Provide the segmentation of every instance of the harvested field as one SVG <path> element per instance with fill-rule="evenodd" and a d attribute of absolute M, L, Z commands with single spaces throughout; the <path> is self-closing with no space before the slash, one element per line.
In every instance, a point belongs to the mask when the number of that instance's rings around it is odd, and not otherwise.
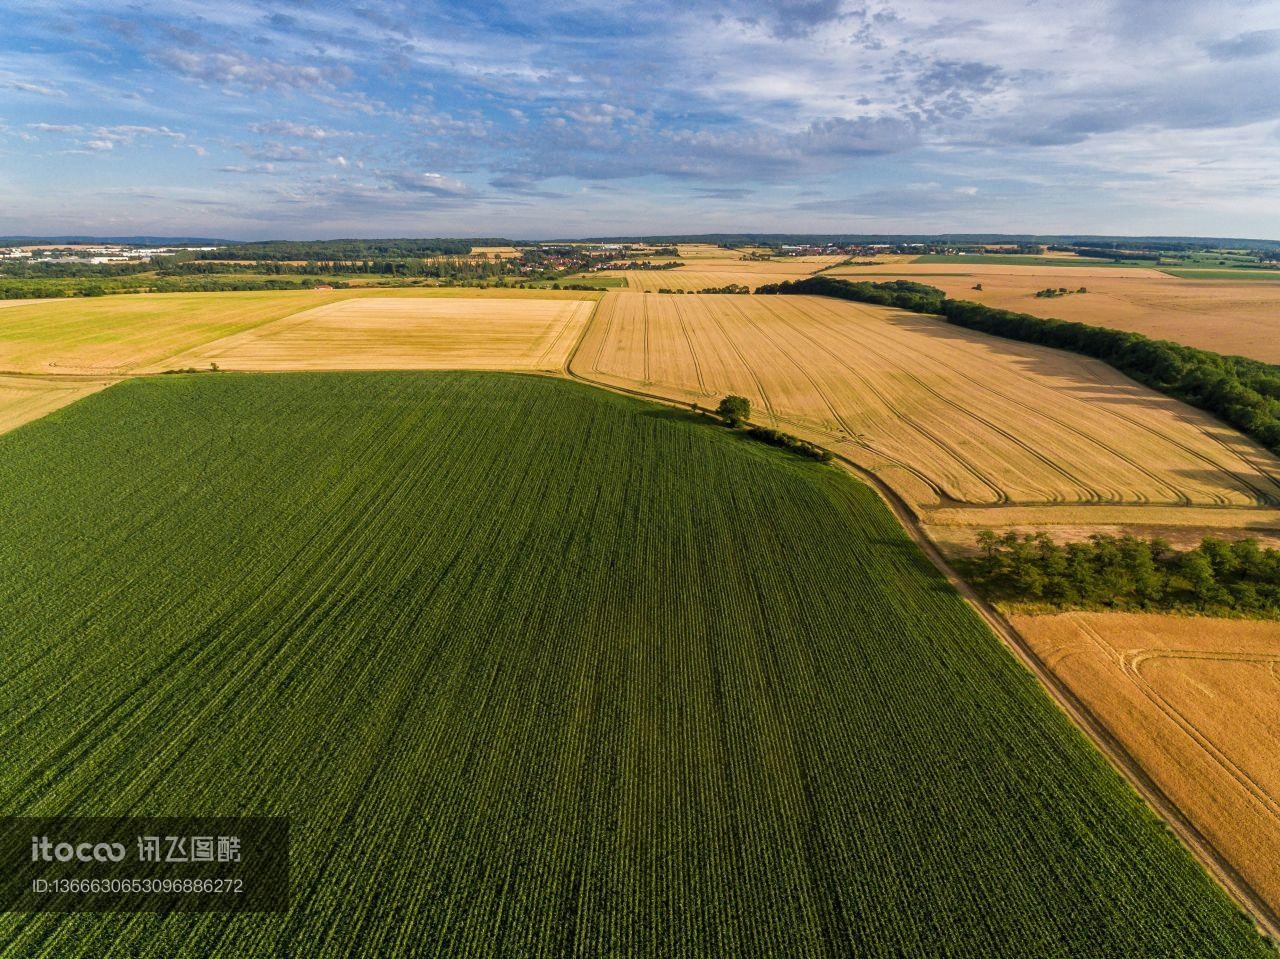
<path fill-rule="evenodd" d="M 715 244 L 679 244 L 677 247 L 679 260 L 701 259 L 740 260 L 745 254 L 746 250 L 730 250 Z"/>
<path fill-rule="evenodd" d="M 520 256 L 520 251 L 514 247 L 508 246 L 495 246 L 493 247 L 472 247 L 471 251 L 471 255 L 476 256 L 484 255 L 490 258 L 506 259 L 517 258 Z"/>
<path fill-rule="evenodd" d="M 976 301 L 997 308 L 1132 331 L 1225 354 L 1241 355 L 1272 363 L 1280 363 L 1280 285 L 1246 280 L 1197 280 L 1176 278 L 1161 274 L 1133 276 L 1118 268 L 1082 276 L 1080 267 L 1052 273 L 1037 269 L 977 267 L 961 275 L 908 275 L 943 290 L 952 298 Z M 858 272 L 846 267 L 830 274 L 852 279 L 887 280 L 906 276 L 897 266 L 891 274 L 868 268 Z M 1035 291 L 1064 286 L 1072 290 L 1084 285 L 1090 292 L 1051 298 L 1036 298 Z M 971 289 L 978 282 L 984 287 L 980 292 Z"/>
<path fill-rule="evenodd" d="M 1078 508 L 1074 520 L 1070 506 L 1049 513 L 1036 507 L 1008 507 L 1000 510 L 934 510 L 929 513 L 930 524 L 923 527 L 925 532 L 948 558 L 973 557 L 980 552 L 976 540 L 979 529 L 998 527 L 999 532 L 1014 532 L 1022 535 L 1046 532 L 1058 543 L 1082 542 L 1097 534 L 1112 536 L 1134 535 L 1141 538 L 1160 537 L 1179 549 L 1195 548 L 1208 536 L 1231 541 L 1253 538 L 1265 546 L 1280 549 L 1280 511 L 1218 510 L 1188 508 L 1160 512 L 1163 523 L 1151 523 L 1151 509 L 1142 507 Z M 1224 511 L 1238 517 L 1238 523 L 1229 526 L 1224 520 Z M 1025 512 L 1027 519 L 1020 524 L 1019 515 Z M 1251 520 L 1255 513 L 1269 517 Z"/>
<path fill-rule="evenodd" d="M 1171 799 L 1274 909 L 1280 912 L 1280 623 L 1206 619 L 1157 615 L 1075 612 L 1048 616 L 1014 616 L 1011 621 L 1059 677 L 1090 707 Z"/>
<path fill-rule="evenodd" d="M 183 350 L 350 294 L 343 292 L 275 291 L 180 294 L 146 294 L 47 300 L 0 312 L 0 370 L 30 373 L 124 374 L 158 362 Z"/>
<path fill-rule="evenodd" d="M 759 282 L 771 282 L 773 277 L 802 277 L 811 275 L 824 267 L 838 262 L 842 258 L 835 256 L 812 256 L 781 259 L 761 260 L 701 260 L 691 265 L 677 269 L 672 272 L 728 272 L 753 275 L 762 278 Z"/>
<path fill-rule="evenodd" d="M 828 275 L 859 279 L 874 279 L 886 274 L 891 278 L 936 277 L 972 277 L 974 282 L 985 282 L 984 276 L 1038 276 L 1045 280 L 1038 289 L 1049 285 L 1075 287 L 1086 285 L 1095 277 L 1162 279 L 1173 279 L 1168 275 L 1154 268 L 1121 266 L 1115 267 L 1084 264 L 1070 267 L 1049 265 L 1035 266 L 953 262 L 931 263 L 914 261 L 893 264 L 891 271 L 880 267 L 843 266 L 827 271 Z"/>
<path fill-rule="evenodd" d="M 1071 254 L 1054 256 L 1007 254 L 927 254 L 917 256 L 911 261 L 918 264 L 944 264 L 1027 267 L 1074 267 L 1090 269 L 1128 268 L 1132 267 L 1156 269 L 1160 268 L 1154 260 L 1113 260 L 1106 258 L 1076 256 Z"/>
<path fill-rule="evenodd" d="M 108 378 L 6 375 L 0 374 L 0 434 L 39 418 L 76 400 L 106 387 L 115 381 Z"/>
<path fill-rule="evenodd" d="M 712 288 L 719 288 L 734 284 L 739 284 L 751 289 L 763 283 L 773 281 L 767 278 L 761 279 L 760 274 L 751 272 L 706 271 L 697 269 L 678 268 L 670 270 L 643 271 L 639 270 L 620 271 L 604 274 L 624 277 L 633 292 L 656 292 L 661 289 L 694 291 Z M 796 278 L 793 276 L 785 276 L 781 278 Z"/>
<path fill-rule="evenodd" d="M 347 290 L 144 294 L 34 301 L 10 310 L 0 310 L 0 372 L 114 375 L 179 366 L 167 361 L 181 353 L 252 328 L 324 304 L 365 297 L 391 298 L 446 298 L 591 299 L 596 294 L 579 292 L 405 288 Z"/>
<path fill-rule="evenodd" d="M 255 813 L 290 817 L 292 910 L 270 915 L 0 913 L 0 955 L 17 959 L 80 957 L 456 956 L 1013 957 L 1164 959 L 1175 956 L 1265 959 L 1269 951 L 1224 895 L 920 553 L 873 492 L 836 470 L 801 461 L 676 412 L 551 378 L 486 373 L 161 376 L 125 382 L 0 441 L 0 632 L 7 644 L 0 684 L 0 808 L 11 814 Z"/>
<path fill-rule="evenodd" d="M 752 400 L 756 420 L 812 438 L 875 471 L 918 510 L 982 507 L 996 526 L 1003 508 L 1067 509 L 1105 521 L 1105 508 L 1143 509 L 1151 523 L 1189 508 L 1226 526 L 1259 521 L 1280 525 L 1280 461 L 1246 438 L 1198 412 L 1135 384 L 1102 363 L 1078 356 L 974 333 L 916 314 L 821 297 L 673 296 L 609 293 L 573 359 L 572 371 L 586 378 L 711 406 L 723 393 L 738 393 Z"/>
<path fill-rule="evenodd" d="M 346 300 L 291 315 L 286 318 L 200 347 L 165 362 L 173 368 L 204 367 L 212 363 L 229 370 L 503 369 L 559 370 L 595 306 L 595 300 L 577 299 L 470 297 L 372 297 Z"/>
<path fill-rule="evenodd" d="M 660 289 L 696 290 L 722 287 L 732 284 L 741 284 L 752 290 L 763 284 L 807 277 L 829 265 L 839 261 L 839 257 L 815 257 L 792 258 L 784 260 L 756 261 L 719 258 L 696 259 L 682 267 L 663 271 L 621 271 L 611 275 L 625 275 L 632 290 L 655 292 Z"/>

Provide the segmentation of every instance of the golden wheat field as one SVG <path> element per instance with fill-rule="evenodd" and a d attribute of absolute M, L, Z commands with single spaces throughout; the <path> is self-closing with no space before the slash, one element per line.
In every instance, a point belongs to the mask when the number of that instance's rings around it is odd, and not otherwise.
<path fill-rule="evenodd" d="M 1165 615 L 1073 612 L 1047 616 L 1014 616 L 1010 620 L 1052 670 L 1089 706 L 1162 789 L 1275 909 L 1280 907 L 1280 623 L 1183 617 Z"/>
<path fill-rule="evenodd" d="M 827 271 L 829 275 L 842 278 L 876 280 L 883 273 L 889 273 L 889 279 L 900 278 L 918 279 L 922 282 L 932 282 L 926 277 L 933 277 L 940 280 L 947 277 L 974 277 L 974 282 L 980 282 L 982 276 L 1038 276 L 1046 280 L 1038 289 L 1050 285 L 1076 287 L 1095 277 L 1119 277 L 1153 279 L 1173 279 L 1170 275 L 1155 269 L 1142 267 L 1076 266 L 1021 265 L 1011 264 L 949 262 L 939 263 L 923 263 L 912 261 L 891 263 L 892 270 L 885 270 L 879 266 L 840 266 Z M 1071 284 L 1071 279 L 1076 277 L 1077 283 Z"/>
<path fill-rule="evenodd" d="M 1048 273 L 1037 267 L 978 266 L 963 274 L 933 275 L 918 274 L 908 277 L 940 288 L 953 298 L 970 300 L 1003 309 L 1121 329 L 1222 353 L 1247 356 L 1270 363 L 1280 363 L 1280 282 L 1183 279 L 1149 270 L 1136 277 L 1121 269 L 1060 268 Z M 902 269 L 895 266 L 892 275 L 842 268 L 831 273 L 846 278 L 880 281 L 897 278 Z M 1041 289 L 1064 287 L 1075 290 L 1082 286 L 1089 292 L 1051 298 L 1037 298 L 1034 294 Z"/>
<path fill-rule="evenodd" d="M 702 259 L 739 260 L 746 254 L 747 250 L 730 250 L 715 244 L 686 243 L 677 245 L 678 258 L 682 260 Z"/>
<path fill-rule="evenodd" d="M 185 349 L 352 294 L 348 291 L 276 291 L 121 295 L 105 297 L 46 300 L 0 311 L 0 370 L 9 372 L 53 373 L 124 374 L 161 361 Z"/>
<path fill-rule="evenodd" d="M 595 306 L 594 299 L 533 297 L 454 297 L 353 298 L 308 310 L 205 345 L 167 361 L 170 365 L 203 367 L 215 362 L 220 369 L 264 371 L 305 370 L 463 369 L 560 370 Z"/>
<path fill-rule="evenodd" d="M 20 425 L 39 418 L 84 396 L 104 388 L 116 380 L 108 378 L 57 376 L 0 375 L 0 433 L 6 432 Z"/>
<path fill-rule="evenodd" d="M 629 290 L 636 292 L 655 292 L 667 290 L 696 291 L 706 289 L 721 288 L 731 285 L 742 285 L 751 290 L 762 283 L 775 281 L 770 279 L 761 279 L 759 274 L 742 271 L 707 271 L 695 269 L 679 268 L 668 270 L 634 270 L 610 272 L 603 275 L 621 276 L 626 279 Z"/>
<path fill-rule="evenodd" d="M 724 287 L 733 284 L 743 285 L 752 290 L 761 285 L 806 277 L 840 259 L 833 256 L 792 257 L 784 260 L 745 260 L 723 257 L 694 259 L 683 266 L 668 270 L 643 271 L 637 270 L 608 272 L 602 275 L 625 276 L 630 290 L 655 292 L 662 289 L 692 291 Z"/>
<path fill-rule="evenodd" d="M 1129 381 L 1099 361 L 967 331 L 921 315 L 821 297 L 608 293 L 573 359 L 572 370 L 583 377 L 710 406 L 723 393 L 738 393 L 752 400 L 756 420 L 808 436 L 872 469 L 919 511 L 959 509 L 987 515 L 987 525 L 1000 525 L 1002 509 L 1033 507 L 1041 518 L 1069 508 L 1073 522 L 1107 522 L 1106 508 L 1141 509 L 1151 523 L 1190 508 L 1213 526 L 1257 522 L 1280 526 L 1280 460 L 1209 417 Z"/>
<path fill-rule="evenodd" d="M 993 526 L 993 514 L 997 514 L 1000 531 L 1028 535 L 1043 531 L 1050 533 L 1056 543 L 1084 542 L 1094 535 L 1159 537 L 1178 549 L 1194 549 L 1207 536 L 1233 541 L 1249 538 L 1257 540 L 1264 546 L 1280 549 L 1280 510 L 1201 508 L 1193 507 L 1169 508 L 1137 506 L 1044 508 L 1007 506 L 996 510 L 985 508 L 949 508 L 930 510 L 924 532 L 949 558 L 972 558 L 981 553 L 977 538 L 979 531 Z"/>
<path fill-rule="evenodd" d="M 368 297 L 383 299 L 432 298 L 567 300 L 592 300 L 599 294 L 573 291 L 442 288 L 401 288 L 397 289 L 368 289 L 115 295 L 104 297 L 30 301 L 11 309 L 0 310 L 0 372 L 117 375 L 192 365 L 175 359 L 197 347 L 324 304 Z"/>

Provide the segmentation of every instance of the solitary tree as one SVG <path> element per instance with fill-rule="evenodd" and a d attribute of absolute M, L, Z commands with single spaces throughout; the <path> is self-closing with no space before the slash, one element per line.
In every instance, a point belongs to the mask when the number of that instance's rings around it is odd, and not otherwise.
<path fill-rule="evenodd" d="M 737 427 L 749 418 L 751 409 L 749 400 L 741 396 L 731 394 L 722 399 L 717 408 L 717 412 L 725 421 L 728 426 Z"/>

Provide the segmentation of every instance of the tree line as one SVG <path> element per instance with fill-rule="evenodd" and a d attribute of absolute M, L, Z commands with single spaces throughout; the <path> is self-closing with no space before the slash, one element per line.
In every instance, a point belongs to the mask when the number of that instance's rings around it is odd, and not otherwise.
<path fill-rule="evenodd" d="M 247 260 L 286 260 L 299 261 L 316 260 L 347 261 L 367 259 L 396 259 L 443 255 L 467 256 L 474 246 L 511 246 L 511 240 L 499 238 L 455 239 L 441 238 L 420 239 L 393 238 L 389 239 L 339 239 L 319 241 L 264 241 L 233 244 L 213 250 L 197 252 L 196 258 L 208 260 L 242 259 Z"/>
<path fill-rule="evenodd" d="M 1195 612 L 1203 614 L 1269 616 L 1280 615 L 1280 549 L 1264 548 L 1253 538 L 1230 542 L 1208 536 L 1194 549 L 1178 550 L 1162 539 L 1095 534 L 1086 541 L 1057 545 L 1047 533 L 998 535 L 988 529 L 978 535 L 979 556 L 959 564 L 969 580 L 992 600 L 1043 604 L 1058 608 Z"/>
<path fill-rule="evenodd" d="M 692 295 L 699 294 L 732 294 L 743 295 L 748 294 L 752 291 L 746 286 L 741 284 L 730 284 L 720 287 L 710 287 L 693 290 L 661 288 L 657 291 L 662 294 L 688 294 Z"/>
<path fill-rule="evenodd" d="M 821 295 L 893 307 L 923 313 L 940 313 L 945 293 L 938 288 L 912 281 L 900 280 L 881 282 L 853 281 L 822 275 L 817 275 L 808 278 L 765 285 L 757 288 L 755 292 L 764 295 L 787 294 Z"/>
<path fill-rule="evenodd" d="M 1280 455 L 1280 367 L 1240 356 L 1228 356 L 1130 332 L 997 309 L 977 303 L 949 299 L 941 289 L 904 280 L 883 283 L 853 282 L 819 275 L 813 278 L 761 287 L 756 293 L 817 294 L 939 315 L 952 324 L 998 336 L 1062 349 L 1097 358 L 1146 386 L 1211 413 Z"/>

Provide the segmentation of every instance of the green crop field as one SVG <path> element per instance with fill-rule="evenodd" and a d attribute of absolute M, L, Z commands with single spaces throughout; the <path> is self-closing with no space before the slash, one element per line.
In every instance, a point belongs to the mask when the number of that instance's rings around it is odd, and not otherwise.
<path fill-rule="evenodd" d="M 0 956 L 613 956 L 1244 957 L 1272 955 L 1226 898 L 926 561 L 872 492 L 841 474 L 667 410 L 562 381 L 498 374 L 176 375 L 126 381 L 0 437 L 0 737 L 0 810 L 8 814 L 280 814 L 292 817 L 294 909 L 283 916 L 0 914 Z"/>

